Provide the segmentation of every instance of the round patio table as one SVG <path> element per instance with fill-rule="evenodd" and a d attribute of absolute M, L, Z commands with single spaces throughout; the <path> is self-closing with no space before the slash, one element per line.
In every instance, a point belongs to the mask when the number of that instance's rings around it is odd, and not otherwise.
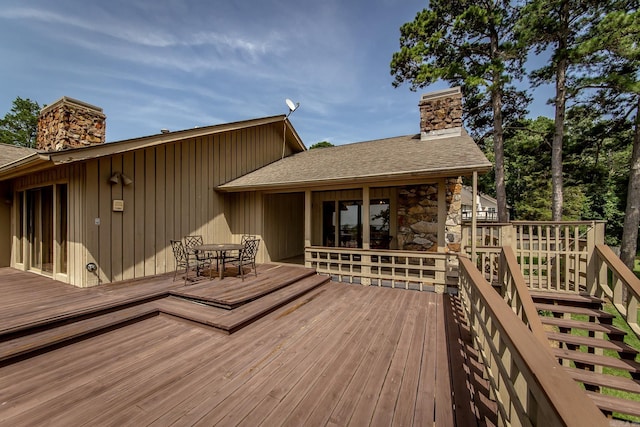
<path fill-rule="evenodd" d="M 219 268 L 219 278 L 222 279 L 224 278 L 225 264 L 225 259 L 227 256 L 227 252 L 234 251 L 238 251 L 243 249 L 245 247 L 241 244 L 227 243 L 220 244 L 206 244 L 194 246 L 192 248 L 193 251 L 216 252 L 218 255 L 218 259 L 222 261 L 222 268 Z M 212 278 L 212 268 L 210 268 L 210 278 Z"/>

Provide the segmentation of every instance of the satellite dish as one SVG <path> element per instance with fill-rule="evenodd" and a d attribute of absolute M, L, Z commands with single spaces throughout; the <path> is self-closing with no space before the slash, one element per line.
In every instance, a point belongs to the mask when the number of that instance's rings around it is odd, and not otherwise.
<path fill-rule="evenodd" d="M 293 100 L 287 99 L 285 101 L 288 107 L 291 112 L 295 111 L 299 105 L 299 102 L 298 104 L 294 104 Z"/>

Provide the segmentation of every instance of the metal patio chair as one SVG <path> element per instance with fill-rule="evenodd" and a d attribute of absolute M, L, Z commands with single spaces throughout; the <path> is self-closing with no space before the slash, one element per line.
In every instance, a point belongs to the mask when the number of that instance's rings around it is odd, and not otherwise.
<path fill-rule="evenodd" d="M 189 235 L 184 237 L 184 246 L 187 251 L 188 255 L 194 258 L 199 261 L 207 261 L 212 263 L 215 258 L 216 261 L 216 271 L 218 268 L 218 257 L 211 252 L 198 251 L 194 251 L 192 247 L 203 245 L 203 239 L 202 235 Z"/>
<path fill-rule="evenodd" d="M 228 259 L 230 264 L 237 266 L 238 272 L 244 281 L 244 266 L 250 266 L 254 271 L 255 276 L 257 277 L 256 257 L 260 241 L 261 240 L 252 236 L 243 236 L 243 249 L 240 250 L 237 257 Z"/>
<path fill-rule="evenodd" d="M 176 279 L 177 273 L 179 269 L 184 268 L 184 281 L 186 285 L 190 268 L 195 267 L 196 277 L 200 274 L 200 271 L 206 267 L 211 268 L 211 261 L 206 259 L 200 260 L 195 257 L 190 257 L 188 252 L 183 244 L 181 240 L 170 240 L 173 252 L 176 262 L 176 268 L 174 272 L 174 282 Z"/>

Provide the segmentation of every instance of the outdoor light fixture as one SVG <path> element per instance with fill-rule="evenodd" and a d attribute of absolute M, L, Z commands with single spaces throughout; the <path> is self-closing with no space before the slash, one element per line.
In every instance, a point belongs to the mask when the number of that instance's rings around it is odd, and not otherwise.
<path fill-rule="evenodd" d="M 116 172 L 114 173 L 113 173 L 109 180 L 109 181 L 112 185 L 117 184 L 119 184 L 121 179 L 124 186 L 127 186 L 133 183 L 133 180 L 123 173 Z"/>
<path fill-rule="evenodd" d="M 126 175 L 124 174 L 120 174 L 121 180 L 122 178 L 123 185 L 127 186 L 133 183 L 133 180 Z"/>
<path fill-rule="evenodd" d="M 280 158 L 284 158 L 285 153 L 286 141 L 286 121 L 289 116 L 300 106 L 299 102 L 295 103 L 290 99 L 286 98 L 285 102 L 289 109 L 289 111 L 286 116 L 283 122 L 284 126 L 283 131 L 283 142 L 282 157 Z"/>

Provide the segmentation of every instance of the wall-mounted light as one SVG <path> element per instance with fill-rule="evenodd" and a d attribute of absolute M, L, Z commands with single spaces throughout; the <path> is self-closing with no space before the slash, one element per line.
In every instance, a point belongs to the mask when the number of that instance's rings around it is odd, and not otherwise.
<path fill-rule="evenodd" d="M 123 173 L 116 172 L 114 173 L 113 173 L 109 180 L 109 181 L 111 185 L 118 184 L 120 183 L 120 180 L 122 180 L 123 185 L 126 186 L 133 184 L 133 180 Z"/>
<path fill-rule="evenodd" d="M 126 175 L 124 174 L 120 174 L 120 176 L 124 185 L 127 186 L 132 184 L 133 182 L 133 180 Z"/>

